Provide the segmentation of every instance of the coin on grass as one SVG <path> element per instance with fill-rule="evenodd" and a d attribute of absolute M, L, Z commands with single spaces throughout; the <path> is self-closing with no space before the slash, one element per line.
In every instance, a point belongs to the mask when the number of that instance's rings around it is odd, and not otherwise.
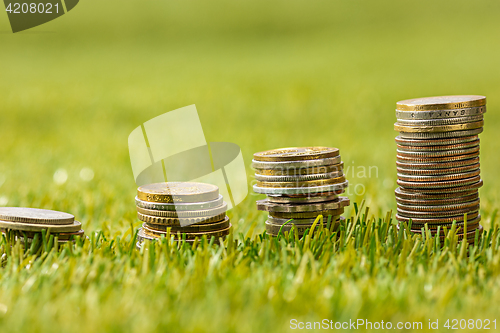
<path fill-rule="evenodd" d="M 80 230 L 76 232 L 56 233 L 49 233 L 54 236 L 58 238 L 58 240 L 69 240 L 75 237 L 80 237 L 84 236 L 84 230 Z M 34 238 L 37 234 L 41 236 L 41 232 L 23 231 L 15 230 L 11 230 L 14 231 L 16 234 L 20 235 L 25 236 L 28 238 Z M 0 229 L 1 232 L 5 233 L 8 231 L 5 229 Z"/>
<path fill-rule="evenodd" d="M 452 110 L 457 109 L 478 107 L 486 105 L 486 97 L 478 95 L 454 95 L 452 96 L 439 96 L 409 99 L 397 102 L 397 111 L 420 111 L 443 110 Z"/>
<path fill-rule="evenodd" d="M 272 182 L 299 182 L 317 180 L 328 179 L 335 178 L 343 176 L 343 171 L 335 171 L 337 172 L 327 173 L 315 174 L 301 175 L 287 176 L 263 175 L 255 174 L 255 178 L 257 181 Z"/>
<path fill-rule="evenodd" d="M 422 133 L 448 132 L 455 131 L 462 131 L 480 128 L 484 126 L 484 121 L 478 121 L 469 123 L 461 124 L 449 125 L 435 126 L 413 126 L 403 125 L 399 123 L 394 123 L 394 129 L 399 132 Z"/>
<path fill-rule="evenodd" d="M 423 223 L 418 223 L 412 222 L 411 229 L 414 230 L 419 230 L 426 227 L 429 229 L 434 230 L 438 229 L 444 230 L 445 228 L 449 231 L 453 224 L 454 223 L 456 228 L 465 228 L 465 221 L 455 221 L 455 222 L 431 223 L 433 224 Z M 478 225 L 481 220 L 481 216 L 480 215 L 476 217 L 477 218 L 467 220 L 467 230 L 469 230 L 473 228 L 478 226 Z"/>
<path fill-rule="evenodd" d="M 138 199 L 150 202 L 173 203 L 184 203 L 203 202 L 215 200 L 219 197 L 219 190 L 217 186 L 210 184 L 191 182 L 167 182 L 165 183 L 157 183 L 140 186 L 138 189 Z"/>
<path fill-rule="evenodd" d="M 224 220 L 217 222 L 205 224 L 195 224 L 184 227 L 173 226 L 154 224 L 150 224 L 144 223 L 143 226 L 155 231 L 162 231 L 166 232 L 170 228 L 171 233 L 175 233 L 179 232 L 184 233 L 203 232 L 219 230 L 228 228 L 230 223 L 229 219 L 227 216 Z"/>
<path fill-rule="evenodd" d="M 137 197 L 135 199 L 137 207 L 147 209 L 153 210 L 170 211 L 192 211 L 199 210 L 210 209 L 222 206 L 223 202 L 223 196 L 219 194 L 219 197 L 215 200 L 203 202 L 181 203 L 167 203 L 149 202 L 141 200 Z"/>
<path fill-rule="evenodd" d="M 293 147 L 287 148 L 276 149 L 260 152 L 254 154 L 254 160 L 259 161 L 271 162 L 290 161 L 311 160 L 329 158 L 335 157 L 339 155 L 339 149 L 335 148 L 325 147 Z"/>
<path fill-rule="evenodd" d="M 209 239 L 213 237 L 217 238 L 226 236 L 230 233 L 231 223 L 228 228 L 213 231 L 203 232 L 197 232 L 189 233 L 183 232 L 171 233 L 159 231 L 152 230 L 146 227 L 141 228 L 146 236 L 151 236 L 155 238 L 160 238 L 169 234 L 171 238 L 172 236 L 177 239 L 192 239 L 201 238 L 205 236 Z"/>
<path fill-rule="evenodd" d="M 313 224 L 294 224 L 293 221 L 285 225 L 274 224 L 268 220 L 265 224 L 267 233 L 272 236 L 277 236 L 279 233 L 284 234 L 284 232 L 290 232 L 293 227 L 298 236 L 302 236 L 307 230 L 311 230 Z M 330 230 L 335 231 L 340 225 L 343 218 L 339 219 L 330 221 Z M 317 223 L 315 228 L 319 228 L 315 230 L 317 230 L 322 227 L 327 228 L 329 223 L 325 222 L 321 223 Z"/>
<path fill-rule="evenodd" d="M 262 161 L 252 160 L 252 167 L 259 170 L 276 170 L 278 171 L 295 170 L 303 168 L 309 168 L 325 166 L 333 166 L 341 164 L 341 158 L 342 157 L 338 156 L 330 158 L 315 159 L 309 160 L 290 161 L 274 162 L 266 162 Z"/>
<path fill-rule="evenodd" d="M 460 124 L 469 123 L 483 120 L 483 114 L 479 115 L 455 118 L 439 119 L 414 120 L 414 119 L 409 120 L 407 119 L 398 119 L 397 123 L 401 125 L 416 126 L 440 126 Z"/>
<path fill-rule="evenodd" d="M 72 224 L 74 221 L 74 216 L 70 214 L 62 212 L 50 210 L 32 208 L 14 207 L 0 207 L 0 220 L 15 222 L 25 223 L 42 224 L 63 225 Z"/>
<path fill-rule="evenodd" d="M 138 219 L 144 222 L 152 224 L 157 224 L 173 226 L 181 226 L 181 221 L 184 224 L 197 224 L 195 223 L 203 224 L 216 222 L 220 221 L 224 219 L 227 214 L 224 212 L 218 215 L 213 216 L 184 218 L 172 218 L 152 216 L 142 214 L 138 212 Z"/>
<path fill-rule="evenodd" d="M 410 218 L 414 223 L 419 224 L 421 224 L 452 223 L 455 221 L 460 222 L 458 221 L 463 222 L 465 218 L 464 219 L 464 215 L 448 217 L 444 218 L 443 217 L 433 218 L 418 218 L 401 216 L 400 214 L 396 214 L 396 219 L 401 222 L 409 222 Z M 472 220 L 478 217 L 480 215 L 476 212 L 471 214 L 467 214 L 467 221 Z"/>
<path fill-rule="evenodd" d="M 70 224 L 61 225 L 43 224 L 26 223 L 6 221 L 1 220 L 0 223 L 0 228 L 4 229 L 15 230 L 36 232 L 40 232 L 43 230 L 49 230 L 54 233 L 67 232 L 78 232 L 81 228 L 81 222 L 75 221 Z"/>
<path fill-rule="evenodd" d="M 409 119 L 420 120 L 441 119 L 472 116 L 479 115 L 486 113 L 486 106 L 484 106 L 465 108 L 449 110 L 417 111 L 419 112 L 411 111 L 400 111 L 396 110 L 396 115 L 397 119 Z"/>
<path fill-rule="evenodd" d="M 158 210 L 146 209 L 137 207 L 137 212 L 146 215 L 151 216 L 171 218 L 198 218 L 196 217 L 204 218 L 217 216 L 221 214 L 225 214 L 227 210 L 227 204 L 224 202 L 221 206 L 214 208 L 201 210 L 189 211 L 177 211 L 179 212 L 173 211 Z"/>
<path fill-rule="evenodd" d="M 324 165 L 308 167 L 299 167 L 276 169 L 255 169 L 255 175 L 272 176 L 292 176 L 307 175 L 326 174 L 343 171 L 343 162 L 336 164 Z"/>
<path fill-rule="evenodd" d="M 331 210 L 341 208 L 349 205 L 350 201 L 347 197 L 340 197 L 327 202 L 316 203 L 296 204 L 292 204 L 276 203 L 272 202 L 268 199 L 257 201 L 257 206 L 258 210 L 266 211 L 271 212 L 288 212 L 292 213 L 303 212 L 315 212 L 320 211 Z"/>

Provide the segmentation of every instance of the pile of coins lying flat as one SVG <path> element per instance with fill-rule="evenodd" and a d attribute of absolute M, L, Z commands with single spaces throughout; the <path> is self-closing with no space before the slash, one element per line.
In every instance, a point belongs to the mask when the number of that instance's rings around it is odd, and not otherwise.
<path fill-rule="evenodd" d="M 337 148 L 319 147 L 306 147 L 302 148 L 285 148 L 255 153 L 252 165 L 255 170 L 256 183 L 253 187 L 255 192 L 267 195 L 267 199 L 257 201 L 257 209 L 269 212 L 269 216 L 266 222 L 266 230 L 269 235 L 276 236 L 281 232 L 290 231 L 293 224 L 298 236 L 303 236 L 307 229 L 311 228 L 318 215 L 323 215 L 323 225 L 327 227 L 329 218 L 332 231 L 340 224 L 345 207 L 350 203 L 348 197 L 339 197 L 344 191 L 348 184 L 343 173 L 343 165 Z"/>
<path fill-rule="evenodd" d="M 397 102 L 395 130 L 401 133 L 396 137 L 397 149 L 397 182 L 399 186 L 395 191 L 397 203 L 397 213 L 396 217 L 399 222 L 412 222 L 412 231 L 419 232 L 426 226 L 434 236 L 438 234 L 441 238 L 445 237 L 443 227 L 449 229 L 455 221 L 460 239 L 466 238 L 473 243 L 477 229 L 482 233 L 481 218 L 479 212 L 480 204 L 478 190 L 482 185 L 479 160 L 479 135 L 483 129 L 483 115 L 486 111 L 486 98 L 482 96 L 444 96 L 406 100 Z"/>
<path fill-rule="evenodd" d="M 48 233 L 56 238 L 59 244 L 63 244 L 74 240 L 75 237 L 80 237 L 84 236 L 84 231 L 80 222 L 76 221 L 74 216 L 67 213 L 49 210 L 31 208 L 11 207 L 2 207 L 0 210 L 0 230 L 4 235 L 13 234 L 15 239 L 31 244 L 38 235 L 38 241 L 42 242 L 42 231 L 44 230 Z"/>
<path fill-rule="evenodd" d="M 231 226 L 229 219 L 226 215 L 227 205 L 220 194 L 217 186 L 208 184 L 191 182 L 168 182 L 151 184 L 139 187 L 136 199 L 136 206 L 139 220 L 144 222 L 138 234 L 138 240 L 137 247 L 141 247 L 144 240 L 155 240 L 163 237 L 172 237 L 176 240 L 185 240 L 189 242 L 206 235 L 209 240 L 212 236 L 218 238 L 229 234 Z"/>

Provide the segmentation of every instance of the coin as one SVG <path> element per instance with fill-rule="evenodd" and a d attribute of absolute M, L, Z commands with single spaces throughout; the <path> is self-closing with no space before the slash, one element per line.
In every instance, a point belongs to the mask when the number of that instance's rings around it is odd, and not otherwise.
<path fill-rule="evenodd" d="M 405 181 L 398 179 L 397 184 L 408 190 L 414 188 L 422 188 L 426 190 L 429 190 L 437 188 L 441 189 L 448 188 L 465 186 L 475 184 L 481 180 L 479 176 L 462 179 L 447 181 L 437 181 L 433 182 L 429 181 L 423 182 L 415 182 Z"/>
<path fill-rule="evenodd" d="M 299 237 L 304 235 L 306 231 L 311 229 L 313 224 L 295 224 L 291 221 L 289 224 L 283 225 L 274 224 L 268 220 L 265 224 L 267 233 L 272 236 L 277 236 L 281 229 L 281 233 L 284 234 L 284 232 L 290 232 L 293 227 Z M 330 230 L 335 231 L 339 227 L 344 218 L 340 217 L 340 219 L 334 220 L 332 219 L 330 226 Z M 319 223 L 316 224 L 316 228 L 322 227 L 321 224 L 325 229 L 327 226 L 327 222 L 323 222 L 323 224 Z"/>
<path fill-rule="evenodd" d="M 444 169 L 474 165 L 479 163 L 479 157 L 475 156 L 477 157 L 466 158 L 462 160 L 456 160 L 442 163 L 422 162 L 417 163 L 419 164 L 409 162 L 401 161 L 396 161 L 396 165 L 403 168 L 410 169 L 418 170 L 429 169 Z"/>
<path fill-rule="evenodd" d="M 293 196 L 269 195 L 267 200 L 271 203 L 290 204 L 307 204 L 325 202 L 334 200 L 338 198 L 338 195 L 342 193 L 342 191 L 337 191 L 339 192 L 325 193 L 324 196 L 322 192 L 321 195 L 315 195 Z"/>
<path fill-rule="evenodd" d="M 486 113 L 486 106 L 478 106 L 480 107 L 465 108 L 450 110 L 423 111 L 416 112 L 414 111 L 400 111 L 396 110 L 396 115 L 397 119 L 414 119 L 418 120 L 435 119 L 440 119 L 460 117 L 464 117 L 477 115 L 481 115 Z"/>
<path fill-rule="evenodd" d="M 467 136 L 455 138 L 428 139 L 409 139 L 398 136 L 395 139 L 396 143 L 400 146 L 422 147 L 426 146 L 437 146 L 450 145 L 461 144 L 471 142 L 478 140 L 478 135 L 473 135 L 471 136 Z"/>
<path fill-rule="evenodd" d="M 228 228 L 223 229 L 214 231 L 204 232 L 198 232 L 188 233 L 182 232 L 174 233 L 170 233 L 170 237 L 174 237 L 176 239 L 183 239 L 184 236 L 186 240 L 187 239 L 192 239 L 201 238 L 206 235 L 209 240 L 212 236 L 216 238 L 227 236 L 230 232 L 231 226 L 231 223 Z M 143 226 L 142 230 L 144 235 L 152 237 L 158 239 L 168 234 L 168 232 L 159 231 L 151 230 Z"/>
<path fill-rule="evenodd" d="M 406 163 L 410 162 L 414 164 L 419 164 L 419 163 L 423 164 L 434 163 L 446 163 L 458 161 L 462 160 L 466 160 L 477 157 L 479 156 L 479 152 L 475 152 L 470 154 L 453 156 L 437 157 L 415 157 L 403 156 L 398 153 L 397 156 L 397 160 L 401 162 L 406 162 Z"/>
<path fill-rule="evenodd" d="M 271 182 L 257 181 L 257 186 L 260 187 L 276 188 L 289 187 L 316 187 L 335 184 L 339 184 L 345 182 L 345 175 L 340 177 L 332 178 L 328 179 L 324 179 L 309 181 L 302 181 L 280 182 Z"/>
<path fill-rule="evenodd" d="M 440 176 L 430 175 L 432 176 L 419 176 L 421 175 L 413 176 L 409 176 L 397 173 L 398 179 L 403 181 L 416 182 L 435 182 L 450 181 L 468 178 L 473 177 L 480 175 L 480 169 L 472 171 L 463 173 L 456 173 Z"/>
<path fill-rule="evenodd" d="M 144 215 L 154 216 L 158 217 L 177 218 L 194 218 L 199 217 L 204 218 L 217 216 L 226 213 L 227 209 L 227 203 L 224 202 L 222 206 L 210 209 L 199 210 L 189 211 L 178 211 L 180 212 L 172 211 L 159 210 L 145 209 L 138 206 L 136 211 Z"/>
<path fill-rule="evenodd" d="M 399 157 L 421 158 L 435 158 L 453 156 L 460 156 L 469 155 L 477 152 L 478 154 L 480 149 L 479 146 L 469 148 L 465 149 L 458 149 L 438 151 L 417 151 L 405 150 L 397 149 L 397 153 Z"/>
<path fill-rule="evenodd" d="M 297 161 L 269 162 L 264 162 L 255 160 L 252 160 L 252 167 L 256 169 L 260 169 L 275 170 L 281 171 L 292 170 L 304 168 L 309 168 L 325 166 L 333 166 L 337 165 L 341 163 L 341 156 L 336 156 L 336 157 L 320 159 L 307 160 Z"/>
<path fill-rule="evenodd" d="M 311 160 L 329 158 L 335 157 L 339 155 L 339 151 L 337 148 L 323 147 L 293 147 L 287 148 L 276 149 L 260 152 L 254 154 L 254 160 L 258 161 L 271 162 L 294 161 Z"/>
<path fill-rule="evenodd" d="M 342 207 L 334 210 L 320 211 L 298 212 L 272 212 L 274 211 L 269 212 L 269 216 L 275 218 L 294 219 L 315 218 L 321 214 L 324 218 L 328 218 L 328 216 L 338 216 L 344 213 L 344 207 Z"/>
<path fill-rule="evenodd" d="M 4 229 L 25 231 L 40 232 L 43 230 L 50 230 L 51 233 L 70 232 L 78 232 L 81 228 L 81 222 L 75 221 L 70 224 L 61 225 L 43 224 L 26 223 L 6 221 L 2 220 L 0 223 L 0 228 Z"/>
<path fill-rule="evenodd" d="M 412 222 L 411 229 L 409 230 L 420 230 L 421 228 L 425 228 L 426 224 L 429 230 L 436 230 L 440 227 L 443 231 L 445 227 L 449 231 L 452 226 L 453 222 L 435 223 L 430 224 L 428 223 L 420 224 Z M 479 216 L 473 219 L 468 219 L 467 222 L 467 229 L 469 230 L 474 227 L 478 225 L 481 219 L 481 218 L 480 214 Z M 460 228 L 465 226 L 465 222 L 463 221 L 456 221 L 455 224 L 456 228 Z"/>
<path fill-rule="evenodd" d="M 471 215 L 477 213 L 479 209 L 479 205 L 475 205 L 477 206 L 453 210 L 454 211 L 411 211 L 405 210 L 398 208 L 397 212 L 400 216 L 410 218 L 446 218 L 456 216 L 461 216 L 467 213 Z"/>
<path fill-rule="evenodd" d="M 455 118 L 439 119 L 414 120 L 414 119 L 409 120 L 405 119 L 398 119 L 397 121 L 399 125 L 416 126 L 440 126 L 460 124 L 475 122 L 483 120 L 483 114 L 479 115 Z"/>
<path fill-rule="evenodd" d="M 477 200 L 470 201 L 463 203 L 456 204 L 438 205 L 408 205 L 398 202 L 397 205 L 398 209 L 401 209 L 407 211 L 427 212 L 452 211 L 473 207 L 478 206 L 480 202 L 478 198 Z"/>
<path fill-rule="evenodd" d="M 397 144 L 397 149 L 404 151 L 423 151 L 427 152 L 430 151 L 434 151 L 451 150 L 464 149 L 479 146 L 481 140 L 477 139 L 466 142 L 454 144 L 450 144 L 442 143 L 441 145 L 425 146 L 414 145 L 410 146 L 403 145 Z M 445 141 L 440 141 L 443 142 Z"/>
<path fill-rule="evenodd" d="M 401 222 L 409 222 L 410 219 L 417 224 L 425 224 L 448 223 L 452 223 L 455 221 L 459 222 L 460 221 L 464 221 L 464 217 L 463 215 L 444 218 L 441 217 L 437 218 L 422 218 L 406 217 L 399 215 L 401 214 L 396 214 L 396 219 Z M 468 216 L 467 218 L 471 220 L 474 219 L 479 216 L 477 212 L 472 214 L 467 214 Z"/>
<path fill-rule="evenodd" d="M 66 225 L 74 223 L 74 216 L 67 213 L 50 210 L 32 208 L 12 207 L 0 207 L 0 220 L 14 222 L 26 223 L 41 224 L 62 225 Z"/>
<path fill-rule="evenodd" d="M 452 198 L 459 198 L 470 195 L 477 194 L 477 190 L 482 184 L 482 180 L 479 185 L 475 185 L 474 188 L 470 188 L 465 190 L 452 192 L 448 190 L 444 192 L 430 193 L 423 193 L 419 190 L 415 191 L 416 190 L 409 190 L 398 187 L 395 191 L 396 197 L 412 200 L 434 200 L 432 199 L 442 200 Z"/>
<path fill-rule="evenodd" d="M 449 125 L 435 126 L 414 126 L 402 125 L 398 122 L 394 124 L 394 129 L 399 132 L 405 132 L 425 133 L 446 132 L 467 130 L 476 129 L 484 126 L 484 121 L 478 121 L 462 124 Z"/>
<path fill-rule="evenodd" d="M 397 102 L 397 111 L 420 111 L 443 110 L 450 110 L 466 108 L 478 107 L 486 105 L 486 97 L 477 95 L 458 95 L 454 96 L 440 96 L 419 98 L 404 100 Z"/>
<path fill-rule="evenodd" d="M 336 172 L 343 172 L 343 162 L 336 164 L 324 165 L 308 167 L 297 167 L 284 169 L 255 169 L 255 175 L 278 176 L 294 176 L 303 175 L 326 174 Z"/>
<path fill-rule="evenodd" d="M 274 203 L 267 199 L 257 201 L 257 209 L 270 212 L 288 212 L 292 213 L 305 212 L 313 212 L 331 210 L 341 208 L 349 205 L 350 202 L 348 198 L 344 197 L 340 197 L 327 202 L 316 203 L 300 204 L 292 204 Z"/>
<path fill-rule="evenodd" d="M 172 226 L 181 226 L 181 220 L 185 224 L 203 224 L 217 222 L 223 220 L 227 214 L 225 212 L 215 216 L 204 217 L 178 218 L 173 218 L 161 217 L 146 215 L 138 212 L 138 219 L 144 222 L 151 224 L 160 224 Z"/>
<path fill-rule="evenodd" d="M 172 211 L 191 211 L 209 209 L 219 207 L 223 205 L 223 199 L 222 195 L 218 195 L 220 196 L 215 200 L 204 202 L 182 203 L 165 203 L 149 202 L 141 200 L 137 197 L 135 198 L 136 206 L 141 208 L 153 210 Z"/>
<path fill-rule="evenodd" d="M 479 197 L 477 190 L 473 194 L 454 198 L 436 199 L 422 199 L 418 200 L 414 198 L 410 199 L 404 199 L 396 196 L 396 200 L 398 204 L 402 204 L 408 206 L 427 206 L 430 210 L 433 206 L 446 205 L 452 205 L 466 203 L 477 200 Z"/>
<path fill-rule="evenodd" d="M 190 182 L 168 182 L 166 183 L 157 183 L 140 186 L 138 189 L 138 199 L 150 202 L 173 203 L 184 203 L 203 202 L 215 200 L 219 197 L 219 191 L 217 186 L 209 184 Z"/>
<path fill-rule="evenodd" d="M 272 182 L 299 182 L 315 180 L 328 179 L 335 178 L 343 176 L 343 171 L 338 171 L 330 173 L 312 174 L 305 175 L 289 176 L 274 176 L 255 174 L 255 178 L 257 181 Z"/>
<path fill-rule="evenodd" d="M 171 233 L 175 233 L 179 232 L 184 233 L 203 232 L 219 230 L 228 228 L 230 223 L 229 218 L 226 216 L 224 220 L 217 222 L 204 224 L 198 225 L 200 224 L 195 224 L 184 227 L 179 227 L 166 225 L 152 224 L 144 223 L 142 226 L 153 231 L 162 231 L 166 232 L 170 228 Z"/>
<path fill-rule="evenodd" d="M 415 169 L 397 168 L 398 175 L 399 174 L 408 176 L 409 175 L 413 176 L 417 175 L 422 176 L 438 176 L 454 174 L 467 172 L 477 170 L 480 168 L 480 164 L 479 163 L 466 166 L 454 168 L 430 169 Z"/>
<path fill-rule="evenodd" d="M 329 185 L 309 187 L 310 186 L 294 187 L 278 187 L 274 188 L 264 187 L 260 187 L 254 184 L 253 188 L 256 193 L 259 193 L 271 195 L 275 195 L 279 194 L 284 195 L 295 195 L 299 194 L 303 195 L 312 194 L 331 192 L 342 190 L 348 187 L 348 180 L 343 183 Z"/>
<path fill-rule="evenodd" d="M 66 241 L 71 239 L 75 237 L 80 237 L 84 236 L 84 230 L 80 230 L 76 232 L 64 233 L 52 233 L 51 231 L 50 235 L 57 237 L 59 241 Z M 21 230 L 10 230 L 15 232 L 19 235 L 25 236 L 29 239 L 33 239 L 37 234 L 41 236 L 41 232 L 19 231 Z M 7 230 L 8 229 L 0 229 L 2 233 L 6 234 Z"/>
<path fill-rule="evenodd" d="M 475 135 L 482 133 L 483 127 L 471 130 L 462 130 L 447 132 L 425 133 L 411 132 L 413 133 L 407 132 L 400 132 L 399 135 L 401 138 L 410 139 L 422 139 L 426 140 L 433 139 L 439 139 L 454 138 L 470 136 Z"/>

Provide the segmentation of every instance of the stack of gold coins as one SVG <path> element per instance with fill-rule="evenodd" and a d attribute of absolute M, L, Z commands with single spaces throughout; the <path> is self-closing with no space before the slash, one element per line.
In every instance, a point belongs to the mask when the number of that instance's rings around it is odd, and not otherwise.
<path fill-rule="evenodd" d="M 483 129 L 483 115 L 486 111 L 486 98 L 482 96 L 444 96 L 440 97 L 419 98 L 397 102 L 395 130 L 401 133 L 396 137 L 397 149 L 397 182 L 400 187 L 396 189 L 397 212 L 396 219 L 401 222 L 411 223 L 411 231 L 421 232 L 426 226 L 432 234 L 444 238 L 445 230 L 450 230 L 452 224 L 456 223 L 459 239 L 466 238 L 469 242 L 473 242 L 477 231 L 482 233 L 481 218 L 479 212 L 480 204 L 478 190 L 482 185 L 479 160 L 479 135 Z"/>
<path fill-rule="evenodd" d="M 80 237 L 85 235 L 81 223 L 75 220 L 74 216 L 67 213 L 49 210 L 31 208 L 11 207 L 2 207 L 0 210 L 0 226 L 1 232 L 5 235 L 11 235 L 16 240 L 31 244 L 37 238 L 40 243 L 43 229 L 61 244 L 73 241 L 75 237 Z"/>
<path fill-rule="evenodd" d="M 329 226 L 333 231 L 340 223 L 345 208 L 350 203 L 348 197 L 339 197 L 344 191 L 348 184 L 343 173 L 343 164 L 337 148 L 321 147 L 305 147 L 301 148 L 285 148 L 255 153 L 252 165 L 255 170 L 256 183 L 253 187 L 255 192 L 267 195 L 267 199 L 257 201 L 257 209 L 269 212 L 266 228 L 268 234 L 275 236 L 286 231 L 290 231 L 293 225 L 299 236 L 303 236 L 306 230 L 310 229 L 318 216 L 323 215 L 323 226 Z"/>
<path fill-rule="evenodd" d="M 139 220 L 144 222 L 138 234 L 138 247 L 140 247 L 144 240 L 155 240 L 163 237 L 172 237 L 176 240 L 185 240 L 190 242 L 205 235 L 209 238 L 214 237 L 219 238 L 229 234 L 231 226 L 229 219 L 226 215 L 227 205 L 220 194 L 217 186 L 209 184 L 190 182 L 167 182 L 146 185 L 139 187 L 136 199 L 136 206 Z"/>

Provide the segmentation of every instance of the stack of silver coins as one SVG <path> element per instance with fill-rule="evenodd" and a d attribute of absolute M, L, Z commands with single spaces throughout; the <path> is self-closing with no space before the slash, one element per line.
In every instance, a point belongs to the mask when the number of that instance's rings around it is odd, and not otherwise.
<path fill-rule="evenodd" d="M 162 237 L 172 238 L 177 241 L 184 240 L 191 243 L 197 238 L 205 236 L 209 238 L 214 237 L 219 238 L 229 234 L 231 226 L 229 219 L 226 214 L 227 204 L 219 193 L 218 187 L 210 184 L 190 182 L 167 182 L 146 185 L 139 187 L 136 199 L 136 207 L 139 220 L 143 221 L 143 227 L 139 230 L 137 248 L 141 247 L 144 240 L 156 240 Z"/>
<path fill-rule="evenodd" d="M 266 222 L 266 230 L 269 235 L 276 236 L 280 233 L 289 232 L 293 228 L 300 238 L 311 227 L 319 215 L 323 215 L 322 226 L 335 230 L 343 219 L 340 215 L 344 213 L 344 207 L 349 206 L 349 198 L 340 196 L 348 185 L 343 172 L 343 164 L 337 148 L 321 147 L 303 147 L 301 148 L 288 148 L 278 149 L 256 153 L 252 162 L 255 173 L 256 184 L 252 187 L 256 193 L 267 194 L 267 199 L 257 201 L 257 209 L 268 212 L 269 216 Z"/>
<path fill-rule="evenodd" d="M 397 150 L 397 182 L 400 187 L 395 190 L 397 205 L 397 220 L 411 224 L 411 231 L 420 232 L 426 228 L 434 235 L 445 238 L 445 230 L 449 230 L 455 222 L 459 239 L 465 238 L 472 243 L 477 232 L 482 233 L 481 218 L 479 213 L 480 203 L 478 190 L 482 185 L 479 160 L 479 135 L 483 129 L 483 115 L 486 111 L 486 98 L 482 96 L 444 96 L 440 97 L 419 98 L 397 102 L 395 130 L 400 132 L 396 138 Z"/>
<path fill-rule="evenodd" d="M 75 240 L 75 237 L 84 237 L 84 231 L 80 222 L 76 221 L 73 215 L 63 212 L 42 209 L 15 207 L 2 207 L 0 210 L 0 229 L 3 234 L 15 241 L 19 240 L 23 243 L 30 244 L 35 241 L 42 243 L 42 231 L 46 231 L 48 238 L 61 245 Z"/>

